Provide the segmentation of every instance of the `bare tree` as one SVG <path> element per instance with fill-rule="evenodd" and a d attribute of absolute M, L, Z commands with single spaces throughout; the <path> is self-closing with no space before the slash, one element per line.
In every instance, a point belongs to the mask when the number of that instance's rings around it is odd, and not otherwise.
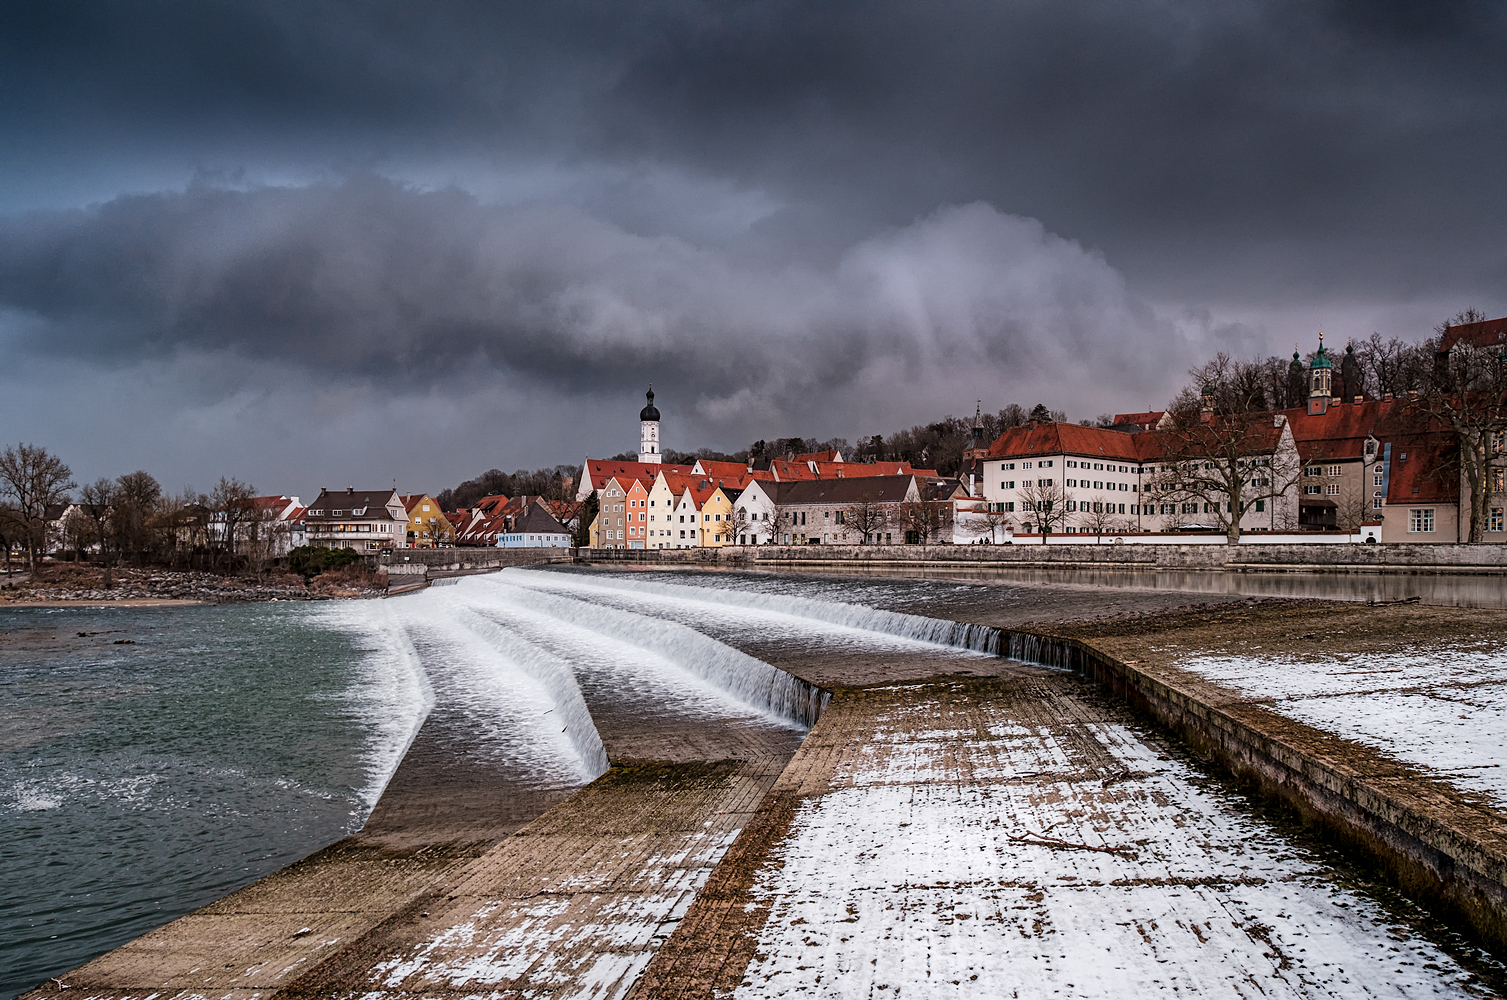
<path fill-rule="evenodd" d="M 1184 390 L 1169 409 L 1170 425 L 1161 433 L 1162 462 L 1148 484 L 1152 493 L 1159 501 L 1176 503 L 1179 509 L 1194 503 L 1226 533 L 1228 544 L 1239 543 L 1242 516 L 1249 510 L 1262 509 L 1268 501 L 1283 508 L 1271 511 L 1272 524 L 1292 519 L 1287 511 L 1301 475 L 1301 463 L 1285 415 L 1270 412 L 1259 363 L 1237 361 L 1222 352 L 1215 359 L 1189 372 L 1203 389 L 1195 396 L 1191 387 Z"/>
<path fill-rule="evenodd" d="M 148 527 L 162 498 L 162 490 L 156 479 L 146 472 L 138 471 L 120 476 L 116 482 L 115 508 L 112 522 L 116 550 L 119 555 L 132 554 L 139 563 L 152 546 Z"/>
<path fill-rule="evenodd" d="M 234 478 L 222 477 L 210 493 L 209 505 L 213 511 L 214 528 L 212 542 L 228 568 L 233 568 L 239 543 L 244 537 L 247 528 L 256 516 L 256 506 L 251 502 L 255 492 L 253 487 Z"/>
<path fill-rule="evenodd" d="M 92 537 L 98 548 L 100 563 L 104 572 L 104 585 L 108 590 L 113 584 L 112 568 L 116 534 L 112 522 L 118 497 L 117 486 L 111 479 L 102 478 L 81 487 L 78 507 L 90 523 Z"/>
<path fill-rule="evenodd" d="M 1480 347 L 1461 339 L 1446 352 L 1438 351 L 1434 341 L 1428 341 L 1435 354 L 1435 362 L 1424 381 L 1426 391 L 1416 401 L 1419 412 L 1442 428 L 1448 428 L 1458 440 L 1457 467 L 1469 492 L 1469 522 L 1467 542 L 1481 543 L 1495 482 L 1495 470 L 1503 466 L 1502 441 L 1507 432 L 1507 352 L 1499 347 Z M 1485 317 L 1476 310 L 1467 310 L 1440 324 L 1435 330 L 1442 336 L 1450 327 L 1479 321 Z"/>
<path fill-rule="evenodd" d="M 39 551 L 46 545 L 47 509 L 67 500 L 70 490 L 75 486 L 70 469 L 59 459 L 40 447 L 24 444 L 0 452 L 0 494 L 11 498 L 24 531 L 29 567 L 35 572 Z"/>
<path fill-rule="evenodd" d="M 843 507 L 838 513 L 841 525 L 859 536 L 861 544 L 868 544 L 872 535 L 878 533 L 891 524 L 891 508 L 870 494 L 864 494 Z"/>
<path fill-rule="evenodd" d="M 1044 545 L 1054 526 L 1060 528 L 1068 515 L 1068 506 L 1072 498 L 1059 478 L 1041 478 L 1024 480 L 1016 491 L 1027 533 L 1034 527 L 1039 528 Z"/>
<path fill-rule="evenodd" d="M 793 507 L 776 503 L 773 510 L 770 523 L 774 538 L 776 542 L 785 543 L 785 534 L 792 532 L 796 524 L 796 513 Z"/>
<path fill-rule="evenodd" d="M 984 510 L 975 510 L 967 514 L 970 526 L 978 530 L 988 530 L 990 543 L 997 542 L 997 532 L 1013 522 L 1015 515 L 1004 510 L 1004 503 L 987 503 Z"/>
<path fill-rule="evenodd" d="M 947 520 L 949 504 L 944 501 L 929 500 L 905 501 L 898 506 L 897 517 L 900 526 L 908 535 L 912 535 L 923 545 L 940 532 Z"/>
<path fill-rule="evenodd" d="M 8 577 L 11 573 L 11 564 L 12 550 L 24 535 L 23 521 L 16 509 L 7 504 L 0 504 L 0 544 L 4 546 L 5 571 Z"/>
<path fill-rule="evenodd" d="M 1125 531 L 1125 523 L 1116 512 L 1115 505 L 1107 502 L 1094 501 L 1079 503 L 1076 519 L 1081 533 L 1086 530 L 1096 535 L 1096 542 L 1102 539 L 1104 533 L 1115 534 Z"/>
<path fill-rule="evenodd" d="M 736 507 L 726 515 L 723 529 L 725 537 L 733 543 L 744 544 L 740 540 L 740 536 L 746 535 L 750 522 L 746 507 Z"/>

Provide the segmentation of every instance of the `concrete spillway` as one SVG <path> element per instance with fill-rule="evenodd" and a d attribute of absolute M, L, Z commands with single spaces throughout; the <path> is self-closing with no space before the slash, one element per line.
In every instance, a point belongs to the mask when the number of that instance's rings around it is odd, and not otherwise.
<path fill-rule="evenodd" d="M 799 598 L 537 573 L 480 578 L 405 599 L 400 613 L 433 683 L 435 704 L 363 833 L 61 978 L 90 997 L 513 996 L 920 995 L 1125 996 L 1155 992 L 1263 996 L 1339 996 L 1423 992 L 1464 995 L 1482 987 L 1472 974 L 1361 891 L 1336 885 L 1325 861 L 1222 794 L 1091 681 L 1056 666 L 1037 666 L 988 655 L 1003 633 Z M 596 747 L 615 766 L 592 781 Z M 1016 648 L 1050 661 L 1060 644 Z"/>

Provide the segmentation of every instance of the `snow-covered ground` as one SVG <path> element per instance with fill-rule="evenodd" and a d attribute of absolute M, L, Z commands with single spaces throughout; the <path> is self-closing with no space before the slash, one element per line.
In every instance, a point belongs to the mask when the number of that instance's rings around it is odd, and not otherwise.
<path fill-rule="evenodd" d="M 1383 654 L 1340 654 L 1323 659 L 1252 655 L 1198 655 L 1174 659 L 1175 664 L 1254 698 L 1271 699 L 1274 711 L 1315 727 L 1382 750 L 1398 759 L 1436 771 L 1462 788 L 1507 804 L 1507 649 L 1468 641 L 1459 649 L 1430 648 Z"/>
<path fill-rule="evenodd" d="M 741 997 L 1142 997 L 1155 994 L 1261 998 L 1480 995 L 1469 973 L 1363 896 L 1337 886 L 1319 864 L 1267 826 L 1234 810 L 1182 763 L 1163 756 L 1122 726 L 1092 721 L 1059 727 L 982 722 L 972 711 L 950 728 L 947 713 L 923 702 L 895 710 L 859 737 L 862 747 L 833 776 L 830 792 L 803 801 L 789 835 L 756 881 L 753 903 L 770 908 L 755 956 L 736 994 Z"/>

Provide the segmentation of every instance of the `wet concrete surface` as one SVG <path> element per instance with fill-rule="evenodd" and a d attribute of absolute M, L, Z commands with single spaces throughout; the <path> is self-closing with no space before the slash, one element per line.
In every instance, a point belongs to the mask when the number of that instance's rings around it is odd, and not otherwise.
<path fill-rule="evenodd" d="M 833 706 L 804 745 L 797 730 L 747 719 L 681 718 L 629 693 L 582 687 L 615 769 L 585 789 L 530 787 L 460 753 L 465 734 L 425 725 L 362 833 L 61 977 L 73 996 L 167 1000 L 192 996 L 267 1000 L 275 996 L 621 996 L 638 983 L 636 996 L 702 996 L 757 985 L 749 970 L 772 943 L 791 955 L 809 945 L 765 933 L 776 907 L 766 893 L 771 868 L 783 864 L 799 810 L 851 781 L 854 761 L 873 745 L 882 754 L 933 754 L 935 766 L 914 785 L 978 783 L 999 763 L 976 758 L 991 725 L 1030 726 L 1060 734 L 1073 751 L 1062 775 L 1100 784 L 1127 771 L 1082 734 L 1083 727 L 1129 718 L 1074 678 L 1006 661 L 951 652 L 833 656 L 766 646 L 750 635 L 738 645 L 806 680 L 838 691 Z M 1293 632 L 1311 605 L 1269 604 L 1235 596 L 1192 601 L 1183 593 L 977 589 L 959 599 L 948 618 L 1009 628 L 1051 621 L 1061 632 L 1102 639 L 1199 621 L 1234 636 L 1259 625 Z M 945 712 L 948 699 L 976 717 L 946 740 L 917 740 L 900 730 L 881 737 L 875 721 L 904 707 L 913 721 Z M 791 973 L 768 963 L 754 969 L 768 985 Z M 1121 791 L 1097 800 L 1094 815 L 1108 815 Z M 1026 788 L 1040 779 L 1040 771 L 1007 779 Z M 1260 962 L 1237 972 L 1260 984 Z M 840 938 L 841 915 L 824 934 Z M 51 983 L 35 996 L 62 993 Z"/>

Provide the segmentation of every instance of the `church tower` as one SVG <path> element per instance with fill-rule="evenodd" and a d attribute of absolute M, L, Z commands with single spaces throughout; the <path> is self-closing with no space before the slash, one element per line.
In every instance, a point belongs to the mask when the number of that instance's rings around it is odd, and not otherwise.
<path fill-rule="evenodd" d="M 1333 367 L 1323 344 L 1323 335 L 1320 331 L 1318 349 L 1309 367 L 1309 390 L 1308 411 L 1309 415 L 1321 415 L 1327 412 L 1330 402 L 1332 386 Z"/>
<path fill-rule="evenodd" d="M 638 461 L 642 463 L 660 464 L 662 461 L 659 431 L 660 413 L 654 405 L 654 395 L 651 385 L 646 395 L 647 404 L 640 412 L 641 430 L 641 440 Z"/>

